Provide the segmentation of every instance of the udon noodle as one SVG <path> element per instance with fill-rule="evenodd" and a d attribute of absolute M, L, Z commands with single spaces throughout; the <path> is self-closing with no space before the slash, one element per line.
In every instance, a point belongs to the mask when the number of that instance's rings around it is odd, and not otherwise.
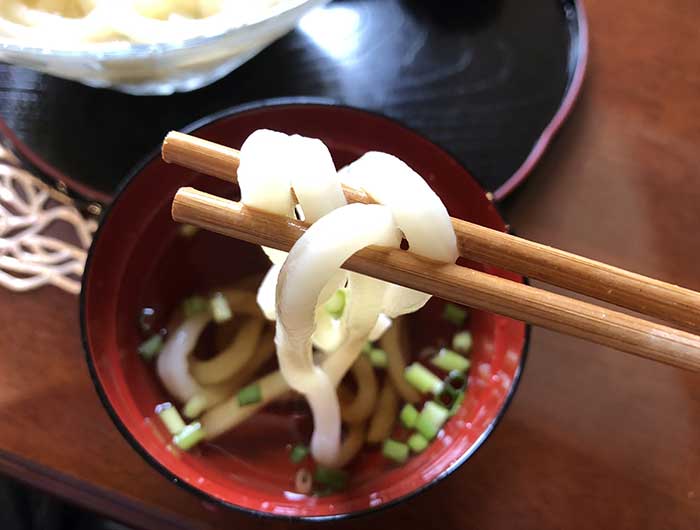
<path fill-rule="evenodd" d="M 321 141 L 262 129 L 250 135 L 241 148 L 238 175 L 242 201 L 246 206 L 309 222 L 310 226 L 288 253 L 264 248 L 271 265 L 254 293 L 249 282 L 222 291 L 217 300 L 231 306 L 224 311 L 202 307 L 203 301 L 190 300 L 179 320 L 175 318 L 157 361 L 157 372 L 167 391 L 183 405 L 187 418 L 199 418 L 200 436 L 212 440 L 238 425 L 275 400 L 298 392 L 308 404 L 313 423 L 309 452 L 316 464 L 335 469 L 347 465 L 366 443 L 384 443 L 384 456 L 397 462 L 405 460 L 410 446 L 415 453 L 423 450 L 457 408 L 463 398 L 469 361 L 464 357 L 472 340 L 455 342 L 458 351 L 443 350 L 432 371 L 420 364 L 406 365 L 406 328 L 403 315 L 419 310 L 431 296 L 340 268 L 353 253 L 372 244 L 397 248 L 405 238 L 411 252 L 445 263 L 453 263 L 457 257 L 456 239 L 447 210 L 423 179 L 402 161 L 387 153 L 369 152 L 337 173 L 328 149 Z M 212 320 L 232 318 L 236 321 L 218 354 L 207 360 L 191 358 L 199 337 Z M 346 204 L 341 183 L 366 191 L 377 204 Z M 399 417 L 403 428 L 417 430 L 406 444 L 391 439 Z M 258 372 L 275 354 L 279 369 L 255 379 Z M 450 315 L 457 327 L 463 326 L 466 312 L 453 306 Z M 428 392 L 434 397 L 418 411 Z M 436 369 L 449 375 L 443 380 L 433 373 Z M 307 476 L 297 477 L 306 489 Z M 271 329 L 266 322 L 274 324 L 274 346 Z"/>
<path fill-rule="evenodd" d="M 314 418 L 314 432 L 311 442 L 311 451 L 316 461 L 332 466 L 339 455 L 341 426 L 340 410 L 335 387 L 355 361 L 381 314 L 393 317 L 419 309 L 429 300 L 428 295 L 352 273 L 339 273 L 341 265 L 355 252 L 369 245 L 400 246 L 402 232 L 413 252 L 442 262 L 455 262 L 457 255 L 456 240 L 449 216 L 443 204 L 420 176 L 395 157 L 379 152 L 368 153 L 343 170 L 343 179 L 368 193 L 381 205 L 345 204 L 340 178 L 335 171 L 330 154 L 320 141 L 263 130 L 252 134 L 241 147 L 241 163 L 238 171 L 242 203 L 274 213 L 291 216 L 295 207 L 289 189 L 293 190 L 305 219 L 314 224 L 294 246 L 279 271 L 276 294 L 276 344 L 281 373 L 292 388 L 306 396 Z M 346 326 L 349 332 L 340 348 L 328 360 L 329 366 L 325 369 L 313 362 L 311 337 L 314 333 L 317 309 L 345 280 L 348 286 L 349 304 Z M 279 262 L 281 255 L 274 252 L 270 260 Z"/>
<path fill-rule="evenodd" d="M 83 43 L 95 43 L 113 41 L 123 41 L 145 43 L 177 42 L 198 36 L 218 34 L 228 29 L 250 23 L 262 18 L 284 0 L 4 0 L 0 4 L 0 34 L 21 40 L 25 44 L 34 43 L 58 48 Z"/>

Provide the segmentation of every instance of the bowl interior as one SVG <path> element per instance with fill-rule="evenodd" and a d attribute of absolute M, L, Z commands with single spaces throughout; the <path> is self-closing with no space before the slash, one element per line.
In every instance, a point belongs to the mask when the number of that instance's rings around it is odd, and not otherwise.
<path fill-rule="evenodd" d="M 126 185 L 108 211 L 91 250 L 83 286 L 82 319 L 84 342 L 96 386 L 118 427 L 140 453 L 163 473 L 189 488 L 228 505 L 279 516 L 326 517 L 357 512 L 394 502 L 424 487 L 457 467 L 482 443 L 502 413 L 519 377 L 527 329 L 522 323 L 479 311 L 471 311 L 469 326 L 474 336 L 468 395 L 459 413 L 446 426 L 445 435 L 401 468 L 385 464 L 377 450 L 364 453 L 352 467 L 350 488 L 341 494 L 317 498 L 291 494 L 294 470 L 280 447 L 291 428 L 274 410 L 239 428 L 225 444 L 208 446 L 192 454 L 181 454 L 168 449 L 166 437 L 153 417 L 153 406 L 168 399 L 151 369 L 135 352 L 142 339 L 136 323 L 140 307 L 153 306 L 162 314 L 187 295 L 231 283 L 235 278 L 266 270 L 267 260 L 257 247 L 202 231 L 189 240 L 179 235 L 178 226 L 170 219 L 170 203 L 177 188 L 186 185 L 236 199 L 237 187 L 165 163 L 157 156 L 145 164 Z M 309 104 L 257 107 L 222 117 L 196 130 L 196 135 L 227 145 L 239 146 L 251 131 L 262 127 L 321 138 L 329 147 L 339 168 L 369 150 L 382 150 L 397 155 L 422 174 L 443 200 L 452 215 L 503 231 L 504 222 L 473 178 L 442 150 L 416 134 L 383 117 L 348 108 Z M 417 353 L 423 346 L 448 341 L 451 333 L 440 317 L 439 301 L 435 300 L 412 318 L 411 353 Z M 518 281 L 521 277 L 489 267 L 485 270 Z"/>

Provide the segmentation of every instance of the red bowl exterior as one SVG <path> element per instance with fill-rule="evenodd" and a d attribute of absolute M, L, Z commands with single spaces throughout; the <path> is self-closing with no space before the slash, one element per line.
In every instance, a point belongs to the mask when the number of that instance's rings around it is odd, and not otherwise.
<path fill-rule="evenodd" d="M 88 364 L 99 395 L 120 431 L 141 455 L 169 479 L 213 501 L 259 514 L 292 518 L 325 519 L 355 514 L 391 505 L 436 482 L 456 469 L 482 444 L 504 412 L 516 388 L 524 362 L 528 331 L 523 323 L 491 314 L 475 311 L 470 324 L 475 340 L 468 396 L 459 413 L 446 425 L 444 436 L 403 466 L 394 468 L 340 495 L 302 499 L 263 487 L 247 478 L 251 468 L 236 460 L 177 454 L 168 449 L 161 433 L 149 419 L 154 404 L 165 399 L 149 368 L 138 357 L 134 350 L 140 339 L 133 321 L 145 290 L 156 292 L 164 303 L 173 303 L 187 290 L 192 271 L 206 272 L 216 279 L 228 272 L 221 258 L 216 272 L 209 255 L 190 261 L 183 267 L 164 267 L 159 259 L 171 244 L 177 227 L 170 218 L 170 203 L 178 187 L 191 185 L 217 194 L 232 193 L 232 186 L 164 162 L 156 154 L 131 175 L 105 214 L 88 256 L 81 296 L 81 326 Z M 324 139 L 340 167 L 370 149 L 396 154 L 421 174 L 440 195 L 452 215 L 503 231 L 507 227 L 479 184 L 450 155 L 416 133 L 384 117 L 355 109 L 316 103 L 267 103 L 238 108 L 198 123 L 189 129 L 196 135 L 226 145 L 239 146 L 251 132 L 262 127 Z M 525 279 L 515 274 L 475 264 L 470 265 L 521 283 Z M 158 278 L 157 285 L 148 285 L 148 278 Z M 240 250 L 231 242 L 232 257 Z M 431 328 L 429 313 L 423 326 Z M 275 466 L 274 460 L 260 465 Z M 252 269 L 261 264 L 249 263 Z"/>

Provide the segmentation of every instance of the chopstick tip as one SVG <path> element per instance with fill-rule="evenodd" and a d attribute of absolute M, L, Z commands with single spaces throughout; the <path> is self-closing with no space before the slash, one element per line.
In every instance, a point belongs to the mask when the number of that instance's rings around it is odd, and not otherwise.
<path fill-rule="evenodd" d="M 169 131 L 165 137 L 161 145 L 161 156 L 163 161 L 167 163 L 171 163 L 171 160 L 169 158 L 169 153 L 170 141 L 174 138 L 177 133 L 176 131 Z"/>

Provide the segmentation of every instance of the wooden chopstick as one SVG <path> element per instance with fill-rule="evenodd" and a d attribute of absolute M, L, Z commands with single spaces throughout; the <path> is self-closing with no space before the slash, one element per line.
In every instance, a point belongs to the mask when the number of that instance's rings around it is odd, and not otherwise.
<path fill-rule="evenodd" d="M 456 303 L 496 313 L 594 342 L 643 357 L 690 370 L 700 371 L 700 337 L 692 334 L 601 307 L 457 265 L 439 263 L 399 249 L 369 247 L 357 253 L 344 263 L 343 268 L 438 296 Z M 303 222 L 270 214 L 191 188 L 180 188 L 172 202 L 172 216 L 175 221 L 192 224 L 207 230 L 253 243 L 288 251 L 308 227 Z"/>
<path fill-rule="evenodd" d="M 692 332 L 700 332 L 700 293 L 612 266 L 459 219 L 451 218 L 457 236 L 460 255 L 478 262 L 489 264 L 630 309 L 646 315 L 661 319 Z M 239 152 L 234 149 L 178 132 L 170 132 L 162 144 L 162 155 L 164 160 L 231 182 L 236 182 L 236 173 L 239 162 Z M 344 186 L 345 195 L 349 202 L 372 203 L 372 199 L 362 191 Z"/>

